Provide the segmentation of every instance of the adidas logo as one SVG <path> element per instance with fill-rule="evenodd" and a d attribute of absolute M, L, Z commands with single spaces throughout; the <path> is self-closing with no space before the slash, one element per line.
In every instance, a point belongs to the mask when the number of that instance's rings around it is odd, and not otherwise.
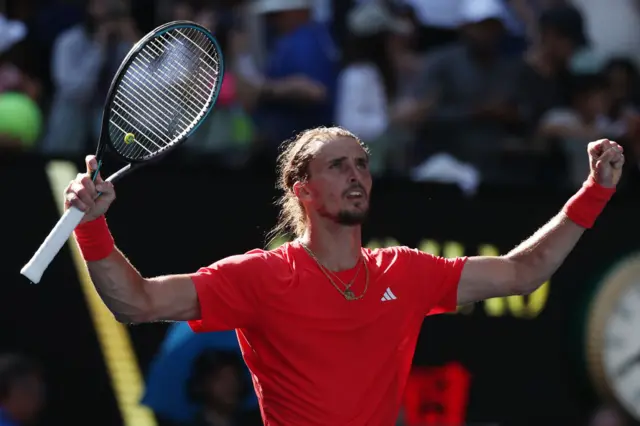
<path fill-rule="evenodd" d="M 381 299 L 382 302 L 394 300 L 398 299 L 397 298 L 393 293 L 390 288 L 387 288 L 382 298 Z"/>

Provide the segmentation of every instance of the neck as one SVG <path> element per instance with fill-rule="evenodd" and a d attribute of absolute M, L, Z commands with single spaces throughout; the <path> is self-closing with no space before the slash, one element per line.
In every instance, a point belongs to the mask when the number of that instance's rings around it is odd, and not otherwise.
<path fill-rule="evenodd" d="M 301 243 L 307 246 L 324 266 L 333 271 L 338 271 L 350 269 L 356 266 L 361 256 L 362 241 L 361 240 L 361 225 L 350 226 L 338 225 L 327 221 L 321 220 L 308 227 L 305 233 L 300 239 Z"/>

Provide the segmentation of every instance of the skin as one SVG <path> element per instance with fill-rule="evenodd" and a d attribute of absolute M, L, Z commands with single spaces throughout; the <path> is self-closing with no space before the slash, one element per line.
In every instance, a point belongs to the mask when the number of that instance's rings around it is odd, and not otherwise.
<path fill-rule="evenodd" d="M 372 180 L 365 154 L 361 146 L 352 138 L 339 137 L 325 142 L 315 141 L 315 154 L 310 164 L 310 177 L 304 182 L 295 182 L 293 190 L 307 211 L 308 229 L 301 239 L 327 268 L 337 271 L 354 267 L 361 254 L 361 226 L 356 219 L 364 217 L 369 207 Z M 571 251 L 585 230 L 560 212 L 528 239 L 504 256 L 496 257 L 470 257 L 464 267 L 458 289 L 458 303 L 462 305 L 489 298 L 531 293 L 550 278 Z M 186 274 L 152 278 L 144 278 L 116 248 L 106 259 L 87 263 L 95 287 L 107 306 L 120 322 L 137 323 L 163 320 L 184 321 L 200 318 L 200 309 L 194 284 Z M 114 186 L 98 177 L 94 185 L 88 172 L 77 177 L 66 190 L 66 206 L 73 205 L 86 212 L 85 221 L 96 219 L 105 213 L 115 198 Z M 589 144 L 590 174 L 602 186 L 612 188 L 618 184 L 624 161 L 622 149 L 617 143 L 607 140 L 600 140 Z M 86 163 L 89 171 L 96 168 L 95 156 L 89 156 Z M 362 193 L 355 197 L 348 194 L 354 189 Z M 344 224 L 344 216 L 349 218 L 349 224 Z M 98 190 L 103 195 L 96 199 Z"/>

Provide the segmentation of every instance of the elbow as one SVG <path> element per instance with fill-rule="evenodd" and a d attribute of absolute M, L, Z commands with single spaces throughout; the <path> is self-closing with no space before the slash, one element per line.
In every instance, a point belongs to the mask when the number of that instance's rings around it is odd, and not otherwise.
<path fill-rule="evenodd" d="M 115 320 L 120 323 L 128 325 L 135 325 L 153 322 L 152 316 L 145 312 L 127 313 L 121 313 L 113 312 Z"/>
<path fill-rule="evenodd" d="M 124 308 L 117 311 L 116 310 L 112 310 L 115 320 L 123 324 L 134 325 L 158 321 L 158 317 L 153 307 L 152 299 L 147 291 L 148 285 L 148 281 L 141 277 L 141 281 L 138 287 L 141 290 L 134 303 L 128 303 Z"/>

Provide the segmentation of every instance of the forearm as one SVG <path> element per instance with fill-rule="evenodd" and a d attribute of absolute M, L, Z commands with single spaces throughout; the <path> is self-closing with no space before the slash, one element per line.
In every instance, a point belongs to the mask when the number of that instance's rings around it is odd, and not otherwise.
<path fill-rule="evenodd" d="M 561 212 L 524 242 L 519 245 L 504 257 L 517 263 L 517 282 L 521 284 L 523 292 L 531 292 L 551 277 L 564 261 L 575 246 L 585 230 L 591 228 L 613 194 L 616 189 L 606 188 L 596 183 L 591 176 L 583 186 L 565 205 Z"/>
<path fill-rule="evenodd" d="M 517 263 L 518 276 L 517 281 L 522 287 L 522 292 L 529 293 L 533 291 L 542 284 L 550 279 L 576 245 L 586 228 L 574 223 L 564 212 L 560 212 L 529 238 L 508 253 L 505 257 Z"/>
<path fill-rule="evenodd" d="M 114 315 L 118 321 L 130 323 L 146 322 L 150 320 L 152 310 L 152 304 L 147 289 L 147 282 L 115 246 L 114 240 L 109 230 L 105 217 L 103 216 L 79 225 L 75 230 L 74 235 L 79 248 L 86 263 L 93 283 L 98 293 L 108 308 Z"/>
<path fill-rule="evenodd" d="M 87 262 L 88 269 L 93 283 L 98 293 L 107 307 L 120 322 L 133 323 L 148 322 L 151 309 L 151 302 L 145 290 L 146 281 L 116 247 L 105 259 Z"/>

